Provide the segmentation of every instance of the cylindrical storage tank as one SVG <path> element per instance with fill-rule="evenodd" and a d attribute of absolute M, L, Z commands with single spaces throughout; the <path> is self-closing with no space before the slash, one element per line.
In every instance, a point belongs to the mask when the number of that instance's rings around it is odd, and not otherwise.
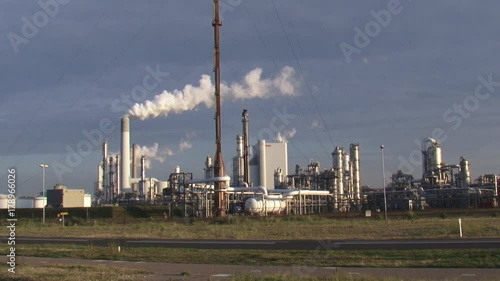
<path fill-rule="evenodd" d="M 237 155 L 239 157 L 243 157 L 243 137 L 241 135 L 237 135 L 236 137 L 236 141 Z"/>
<path fill-rule="evenodd" d="M 175 169 L 175 173 L 180 173 L 181 171 L 180 166 L 176 166 Z"/>
<path fill-rule="evenodd" d="M 348 154 L 344 152 L 343 157 L 343 161 L 344 171 L 350 171 L 350 158 L 349 154 Z"/>
<path fill-rule="evenodd" d="M 47 197 L 38 196 L 33 199 L 33 208 L 37 208 L 40 209 L 47 205 Z"/>
<path fill-rule="evenodd" d="M 140 189 L 142 189 L 144 194 L 146 198 L 152 198 L 154 195 L 156 190 L 155 189 L 155 182 L 152 181 L 148 178 L 146 178 L 146 180 L 140 183 Z"/>
<path fill-rule="evenodd" d="M 278 213 L 284 211 L 286 208 L 286 201 L 283 199 L 271 199 L 253 198 L 249 198 L 249 199 L 245 201 L 245 210 L 248 212 L 253 213 L 257 213 L 261 214 L 266 213 Z"/>
<path fill-rule="evenodd" d="M 168 181 L 160 181 L 158 182 L 157 183 L 157 193 L 159 194 L 163 194 L 163 190 L 167 188 L 168 188 Z"/>
<path fill-rule="evenodd" d="M 433 148 L 433 160 L 434 168 L 441 168 L 442 161 L 441 148 L 437 142 L 436 144 Z"/>
<path fill-rule="evenodd" d="M 84 194 L 84 206 L 82 206 L 87 208 L 92 206 L 92 195 L 90 194 Z"/>
<path fill-rule="evenodd" d="M 8 199 L 7 195 L 0 194 L 0 209 L 8 209 Z"/>
<path fill-rule="evenodd" d="M 267 179 L 266 168 L 266 141 L 264 140 L 259 140 L 259 162 L 260 182 L 260 186 L 268 187 L 266 183 Z"/>

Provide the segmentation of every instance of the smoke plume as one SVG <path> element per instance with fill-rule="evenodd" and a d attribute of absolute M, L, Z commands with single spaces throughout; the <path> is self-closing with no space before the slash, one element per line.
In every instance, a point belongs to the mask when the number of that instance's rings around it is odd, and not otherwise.
<path fill-rule="evenodd" d="M 209 75 L 202 75 L 197 86 L 188 84 L 181 90 L 175 90 L 171 92 L 166 91 L 156 96 L 151 100 L 143 103 L 133 105 L 129 112 L 130 117 L 144 120 L 149 118 L 153 118 L 170 114 L 193 110 L 200 105 L 204 105 L 208 108 L 214 106 L 214 86 Z M 221 99 L 230 101 L 257 98 L 263 99 L 278 96 L 293 96 L 297 94 L 299 83 L 293 67 L 285 66 L 275 78 L 262 79 L 262 69 L 257 68 L 249 72 L 240 83 L 233 83 L 231 84 L 221 83 Z"/>
<path fill-rule="evenodd" d="M 140 146 L 136 155 L 136 163 L 140 163 L 141 158 L 144 154 L 145 158 L 145 168 L 149 169 L 150 167 L 151 169 L 151 161 L 154 160 L 159 162 L 162 163 L 166 160 L 167 156 L 171 156 L 174 154 L 171 149 L 170 150 L 167 146 L 162 149 L 161 150 L 158 143 L 154 143 L 153 146 L 149 147 L 145 146 Z"/>
<path fill-rule="evenodd" d="M 283 142 L 287 142 L 287 140 L 295 136 L 296 132 L 296 130 L 297 129 L 293 128 L 289 131 L 286 131 L 278 132 L 277 136 L 275 138 L 276 141 L 283 143 Z"/>

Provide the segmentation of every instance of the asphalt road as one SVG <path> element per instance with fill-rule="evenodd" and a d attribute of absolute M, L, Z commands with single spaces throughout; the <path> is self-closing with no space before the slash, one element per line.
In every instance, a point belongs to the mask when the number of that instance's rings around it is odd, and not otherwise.
<path fill-rule="evenodd" d="M 37 266 L 52 265 L 56 264 L 97 266 L 110 267 L 121 267 L 146 271 L 150 273 L 138 276 L 133 280 L 146 280 L 150 281 L 169 280 L 209 280 L 229 280 L 235 274 L 249 274 L 259 276 L 277 274 L 320 276 L 333 276 L 337 273 L 344 275 L 349 275 L 358 277 L 367 276 L 371 277 L 396 278 L 396 280 L 418 280 L 435 281 L 433 280 L 476 281 L 480 280 L 489 281 L 495 281 L 500 280 L 500 269 L 468 269 L 407 268 L 365 268 L 331 267 L 310 267 L 266 266 L 219 265 L 189 264 L 180 264 L 141 262 L 119 261 L 74 259 L 70 258 L 59 259 L 50 258 L 20 257 L 21 263 Z M 182 272 L 189 273 L 189 276 L 182 276 Z M 22 264 L 19 269 L 22 270 Z"/>
<path fill-rule="evenodd" d="M 500 249 L 500 238 L 476 239 L 440 239 L 418 240 L 192 240 L 170 239 L 129 239 L 121 238 L 117 239 L 99 238 L 52 238 L 30 237 L 16 237 L 16 244 L 71 244 L 84 245 L 107 246 L 111 244 L 128 247 L 151 247 L 174 248 L 213 249 L 248 249 L 271 250 L 405 250 L 428 249 Z M 1 243 L 7 243 L 7 238 L 0 238 Z"/>

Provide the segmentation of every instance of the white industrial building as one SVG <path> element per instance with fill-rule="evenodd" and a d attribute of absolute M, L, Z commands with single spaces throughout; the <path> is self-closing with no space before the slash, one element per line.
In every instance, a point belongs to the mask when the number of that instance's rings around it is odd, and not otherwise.
<path fill-rule="evenodd" d="M 281 170 L 282 174 L 287 175 L 288 173 L 288 169 L 287 142 L 273 143 L 268 143 L 264 140 L 259 140 L 258 144 L 252 147 L 253 154 L 249 164 L 249 171 L 251 182 L 255 186 L 264 186 L 269 189 L 275 189 L 274 178 L 274 174 L 276 170 Z"/>

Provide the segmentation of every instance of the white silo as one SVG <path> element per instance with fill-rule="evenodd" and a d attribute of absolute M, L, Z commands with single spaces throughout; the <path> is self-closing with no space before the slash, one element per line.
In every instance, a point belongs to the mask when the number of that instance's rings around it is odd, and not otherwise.
<path fill-rule="evenodd" d="M 42 208 L 47 205 L 47 197 L 38 196 L 33 199 L 33 208 L 41 209 Z"/>
<path fill-rule="evenodd" d="M 84 206 L 82 206 L 87 208 L 92 206 L 92 198 L 91 194 L 84 194 Z"/>

